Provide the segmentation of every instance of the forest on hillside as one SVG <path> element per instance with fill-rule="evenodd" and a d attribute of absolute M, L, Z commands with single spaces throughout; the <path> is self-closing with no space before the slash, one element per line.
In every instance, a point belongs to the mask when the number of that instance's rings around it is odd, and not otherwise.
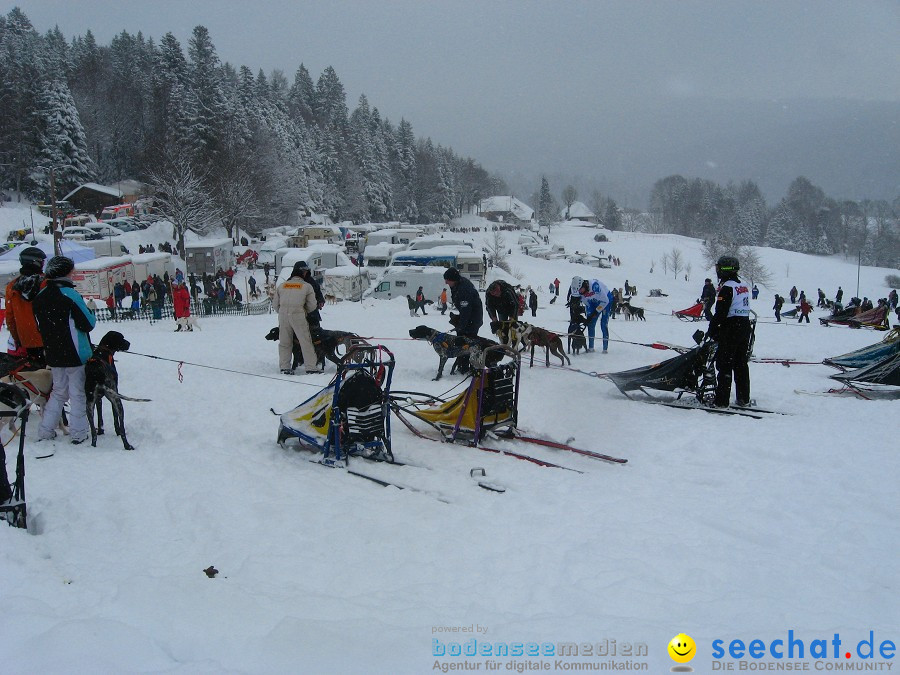
<path fill-rule="evenodd" d="M 282 72 L 263 73 L 221 62 L 206 27 L 195 27 L 186 50 L 170 32 L 159 41 L 122 32 L 107 46 L 98 45 L 90 31 L 68 42 L 57 27 L 40 36 L 18 8 L 0 18 L 0 178 L 3 188 L 17 190 L 42 201 L 49 195 L 49 168 L 53 168 L 58 195 L 88 180 L 107 184 L 131 178 L 163 186 L 185 180 L 204 193 L 193 197 L 209 202 L 220 223 L 193 223 L 192 230 L 213 224 L 238 225 L 247 230 L 288 222 L 298 211 L 326 213 L 336 220 L 432 222 L 448 221 L 484 197 L 505 191 L 505 186 L 472 159 L 459 157 L 452 149 L 414 135 L 412 124 L 403 118 L 396 125 L 383 118 L 363 94 L 350 112 L 342 83 L 334 69 L 328 66 L 316 81 L 301 63 L 291 82 Z"/>

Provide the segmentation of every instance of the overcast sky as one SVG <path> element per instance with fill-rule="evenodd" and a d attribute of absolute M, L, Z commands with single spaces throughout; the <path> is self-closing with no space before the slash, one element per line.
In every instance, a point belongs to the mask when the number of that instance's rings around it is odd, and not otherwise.
<path fill-rule="evenodd" d="M 553 169 L 569 160 L 565 155 L 587 137 L 639 134 L 673 99 L 714 98 L 767 100 L 803 97 L 899 101 L 900 93 L 900 0 L 501 0 L 143 0 L 23 0 L 17 3 L 41 33 L 57 24 L 67 38 L 91 30 L 102 45 L 122 30 L 158 39 L 171 30 L 185 48 L 194 25 L 207 26 L 221 60 L 262 70 L 282 69 L 290 81 L 302 61 L 315 81 L 326 66 L 333 65 L 345 87 L 351 111 L 361 93 L 395 124 L 403 116 L 412 122 L 415 131 L 476 159 L 490 169 L 508 169 L 519 161 L 548 162 L 546 140 L 559 138 Z M 539 156 L 528 155 L 536 135 L 545 140 Z"/>

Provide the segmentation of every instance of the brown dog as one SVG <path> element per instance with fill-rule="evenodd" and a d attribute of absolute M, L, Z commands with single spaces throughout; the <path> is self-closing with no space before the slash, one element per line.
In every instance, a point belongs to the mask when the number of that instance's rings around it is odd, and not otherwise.
<path fill-rule="evenodd" d="M 534 325 L 527 324 L 523 322 L 519 322 L 518 330 L 520 338 L 525 345 L 531 348 L 530 368 L 533 366 L 534 353 L 535 347 L 541 347 L 545 348 L 546 361 L 545 366 L 549 367 L 550 355 L 551 353 L 561 359 L 561 365 L 571 364 L 563 349 L 563 344 L 560 336 L 553 332 Z"/>

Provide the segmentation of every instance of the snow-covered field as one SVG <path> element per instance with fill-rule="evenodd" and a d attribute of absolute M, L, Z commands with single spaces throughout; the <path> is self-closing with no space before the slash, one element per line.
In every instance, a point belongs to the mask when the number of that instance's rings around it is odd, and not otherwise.
<path fill-rule="evenodd" d="M 541 467 L 466 447 L 421 441 L 396 421 L 392 426 L 395 456 L 431 469 L 364 464 L 366 472 L 393 477 L 431 492 L 387 489 L 307 461 L 312 455 L 276 445 L 277 411 L 289 409 L 329 382 L 333 365 L 322 376 L 279 376 L 276 344 L 263 339 L 276 317 L 203 318 L 201 331 L 175 334 L 173 322 L 98 324 L 95 339 L 114 326 L 131 341 L 133 351 L 118 356 L 122 392 L 152 403 L 125 403 L 131 453 L 108 431 L 95 448 L 58 441 L 35 443 L 36 418 L 29 423 L 26 448 L 29 531 L 0 527 L 0 671 L 14 673 L 182 672 L 187 673 L 427 673 L 451 665 L 518 672 L 542 662 L 549 673 L 582 664 L 615 662 L 665 673 L 672 664 L 665 647 L 681 631 L 697 642 L 694 672 L 713 671 L 713 640 L 787 640 L 788 630 L 807 643 L 839 634 L 849 651 L 862 639 L 900 641 L 897 493 L 897 401 L 797 395 L 830 388 L 833 370 L 821 365 L 751 365 L 753 397 L 763 406 L 791 413 L 758 420 L 671 409 L 628 401 L 607 381 L 561 368 L 523 368 L 519 420 L 527 431 L 630 459 L 621 467 L 538 446 L 503 445 L 585 473 Z M 536 324 L 564 332 L 568 318 L 564 299 L 549 306 L 548 282 L 597 275 L 610 286 L 637 285 L 647 322 L 611 321 L 611 351 L 573 357 L 573 369 L 611 373 L 675 356 L 627 342 L 688 344 L 699 324 L 680 323 L 670 313 L 694 303 L 705 277 L 697 240 L 612 232 L 610 243 L 594 244 L 592 228 L 560 227 L 551 237 L 570 251 L 603 248 L 623 261 L 610 271 L 524 257 L 509 234 L 514 272 L 541 291 Z M 759 295 L 756 355 L 816 362 L 881 340 L 882 333 L 813 324 L 773 323 L 772 294 L 797 289 L 856 292 L 856 262 L 760 249 L 778 284 Z M 443 393 L 459 378 L 432 382 L 438 359 L 428 344 L 408 340 L 408 328 L 421 324 L 447 330 L 446 316 L 410 317 L 404 300 L 327 305 L 322 325 L 372 336 L 397 354 L 394 388 Z M 474 637 L 480 650 L 518 643 L 590 643 L 594 656 L 464 656 Z M 692 263 L 691 281 L 663 277 L 658 260 L 675 247 Z M 872 298 L 887 296 L 883 269 L 862 268 L 860 292 Z M 478 489 L 468 474 L 477 465 L 508 488 L 503 495 Z M 624 644 L 646 645 L 646 656 L 622 655 Z M 661 288 L 669 297 L 646 298 L 649 288 Z M 202 572 L 212 564 L 220 573 L 213 579 Z"/>

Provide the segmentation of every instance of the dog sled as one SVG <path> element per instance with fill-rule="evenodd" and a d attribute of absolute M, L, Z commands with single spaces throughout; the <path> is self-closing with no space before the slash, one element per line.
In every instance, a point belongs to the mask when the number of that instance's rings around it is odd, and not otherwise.
<path fill-rule="evenodd" d="M 889 326 L 887 317 L 889 309 L 887 305 L 881 305 L 863 312 L 855 313 L 858 308 L 854 308 L 838 312 L 829 317 L 819 319 L 821 324 L 825 326 L 830 326 L 831 324 L 844 325 L 854 328 L 871 328 L 877 330 L 888 330 Z"/>
<path fill-rule="evenodd" d="M 0 418 L 10 418 L 0 429 L 0 520 L 6 520 L 9 525 L 23 529 L 27 528 L 27 510 L 25 492 L 25 477 L 24 450 L 25 430 L 29 414 L 30 402 L 21 389 L 12 384 L 0 383 Z M 18 435 L 18 446 L 14 481 L 10 484 L 6 465 L 7 459 L 6 449 L 12 442 Z"/>
<path fill-rule="evenodd" d="M 284 445 L 287 440 L 295 438 L 303 448 L 322 453 L 320 463 L 330 466 L 346 467 L 350 456 L 356 456 L 379 461 L 392 462 L 390 423 L 390 387 L 395 361 L 393 354 L 383 345 L 359 345 L 351 348 L 339 363 L 335 377 L 329 385 L 291 410 L 280 415 L 277 443 Z"/>
<path fill-rule="evenodd" d="M 690 322 L 701 321 L 705 319 L 704 312 L 704 304 L 698 301 L 697 303 L 688 308 L 678 311 L 673 311 L 673 315 L 681 320 Z"/>
<path fill-rule="evenodd" d="M 657 398 L 649 390 L 676 392 L 679 400 L 686 392 L 694 395 L 698 403 L 708 406 L 712 405 L 715 395 L 716 384 L 715 357 L 717 349 L 717 343 L 706 338 L 700 330 L 693 335 L 697 346 L 668 360 L 631 370 L 605 374 L 604 378 L 610 380 L 627 398 L 633 398 L 632 392 L 641 392 L 651 399 Z"/>
<path fill-rule="evenodd" d="M 449 400 L 417 392 L 397 392 L 391 396 L 391 409 L 405 425 L 418 434 L 406 417 L 410 416 L 428 424 L 439 432 L 443 440 L 453 442 L 464 442 L 474 446 L 479 444 L 486 433 L 490 432 L 511 437 L 517 425 L 520 366 L 520 354 L 503 344 L 487 348 L 477 356 L 473 354 L 470 363 L 472 375 L 466 390 Z"/>
<path fill-rule="evenodd" d="M 896 388 L 900 387 L 900 352 L 887 356 L 876 362 L 867 366 L 846 372 L 833 374 L 828 377 L 842 383 L 845 389 L 863 398 L 870 398 L 869 394 L 877 393 L 894 396 L 900 392 Z M 841 393 L 842 389 L 832 393 Z"/>
<path fill-rule="evenodd" d="M 842 355 L 824 359 L 823 364 L 835 367 L 843 371 L 862 368 L 875 364 L 892 355 L 900 353 L 900 327 L 896 327 L 887 334 L 883 340 L 875 344 Z"/>

